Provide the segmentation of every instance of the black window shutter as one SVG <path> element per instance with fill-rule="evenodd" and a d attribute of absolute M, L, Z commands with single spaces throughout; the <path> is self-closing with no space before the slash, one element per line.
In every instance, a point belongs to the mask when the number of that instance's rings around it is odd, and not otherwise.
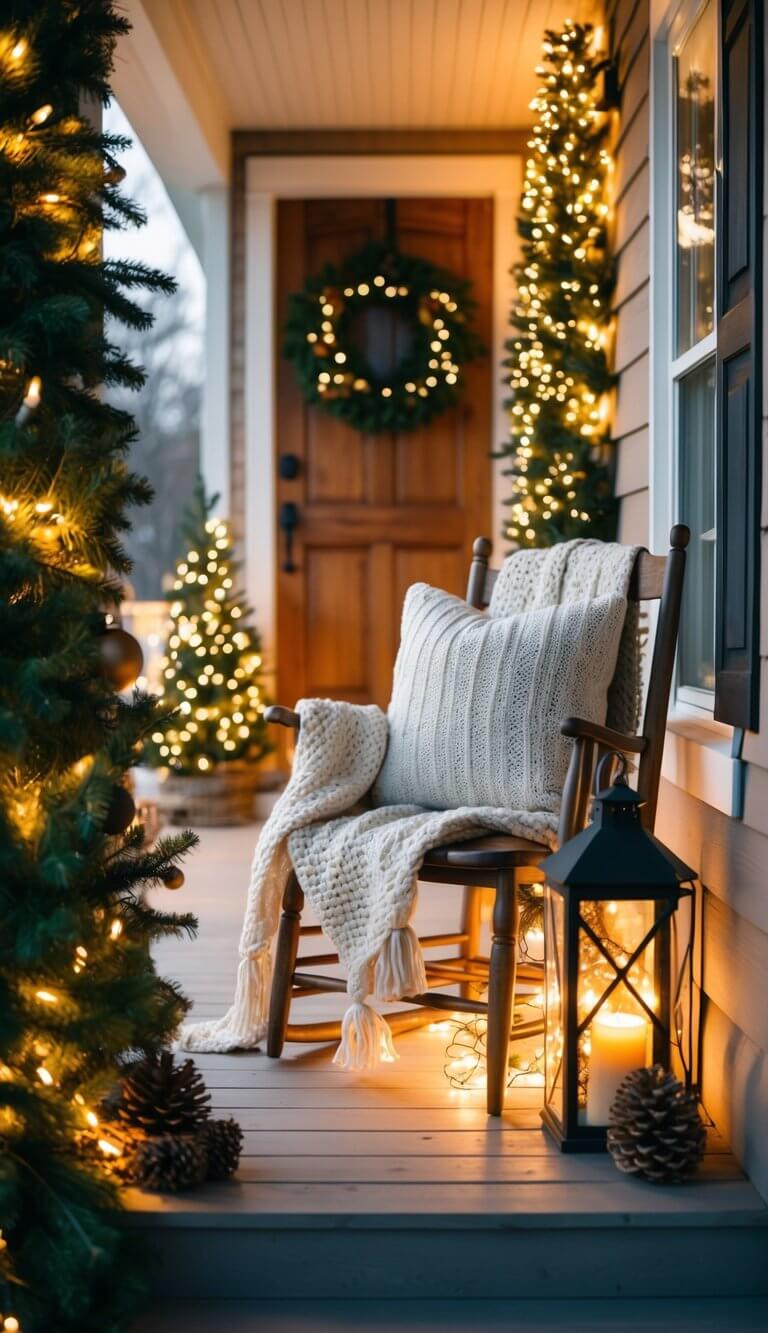
<path fill-rule="evenodd" d="M 761 435 L 763 152 L 763 0 L 721 0 L 720 21 L 722 165 L 717 226 L 717 558 L 715 718 L 738 727 L 758 729 Z"/>

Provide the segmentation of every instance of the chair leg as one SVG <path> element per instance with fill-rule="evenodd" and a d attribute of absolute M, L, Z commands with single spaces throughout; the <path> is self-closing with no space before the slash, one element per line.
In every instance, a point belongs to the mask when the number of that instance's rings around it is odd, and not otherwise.
<path fill-rule="evenodd" d="M 283 895 L 283 908 L 278 932 L 270 1000 L 267 1039 L 267 1055 L 279 1059 L 283 1048 L 289 1015 L 294 974 L 300 937 L 300 922 L 304 901 L 304 896 L 295 873 L 291 872 Z"/>
<path fill-rule="evenodd" d="M 496 892 L 493 914 L 493 928 L 489 978 L 487 1048 L 487 1110 L 489 1115 L 500 1115 L 503 1111 L 508 1074 L 509 1044 L 512 1023 L 517 961 L 517 886 L 514 872 L 505 872 L 497 877 Z"/>
<path fill-rule="evenodd" d="M 480 946 L 482 889 L 476 886 L 465 886 L 463 892 L 461 931 L 467 937 L 460 947 L 460 957 L 467 959 L 478 957 Z M 478 992 L 477 984 L 466 980 L 459 986 L 459 993 L 462 998 L 469 999 L 475 998 Z"/>

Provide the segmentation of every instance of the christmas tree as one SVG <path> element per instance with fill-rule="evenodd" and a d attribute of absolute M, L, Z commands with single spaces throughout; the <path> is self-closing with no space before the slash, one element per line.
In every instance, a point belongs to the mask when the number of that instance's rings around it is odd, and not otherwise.
<path fill-rule="evenodd" d="M 102 329 L 105 316 L 142 328 L 147 318 L 131 296 L 136 290 L 172 291 L 170 280 L 142 265 L 103 261 L 100 250 L 101 229 L 142 222 L 142 214 L 121 192 L 117 153 L 126 142 L 102 134 L 80 109 L 106 101 L 115 40 L 128 26 L 107 0 L 5 0 L 0 23 L 0 748 L 0 1322 L 6 1333 L 110 1333 L 125 1328 L 140 1284 L 114 1216 L 119 1200 L 107 1169 L 115 1148 L 99 1121 L 99 1098 L 114 1082 L 121 1055 L 155 1050 L 169 1040 L 187 1007 L 175 985 L 156 977 L 148 949 L 153 938 L 194 928 L 194 918 L 152 910 L 144 899 L 145 886 L 183 882 L 177 861 L 194 840 L 185 834 L 147 848 L 125 777 L 154 721 L 155 705 L 146 695 L 121 693 L 141 669 L 139 645 L 115 624 L 122 576 L 130 567 L 121 543 L 128 505 L 149 501 L 148 487 L 124 461 L 134 432 L 131 416 L 109 405 L 109 385 L 142 385 L 143 373 L 111 346 Z"/>
<path fill-rule="evenodd" d="M 163 664 L 164 694 L 160 705 L 169 712 L 164 724 L 154 731 L 143 757 L 147 763 L 168 767 L 179 774 L 212 772 L 218 765 L 244 759 L 254 764 L 268 752 L 260 676 L 262 662 L 258 635 L 248 622 L 250 611 L 234 584 L 238 569 L 226 521 L 212 516 L 218 497 L 207 498 L 202 480 L 198 482 L 181 532 L 188 549 L 176 566 L 170 609 L 171 625 Z"/>
<path fill-rule="evenodd" d="M 536 70 L 543 82 L 531 106 L 537 117 L 531 136 L 518 226 L 524 256 L 514 270 L 517 294 L 511 321 L 516 333 L 508 342 L 510 437 L 499 453 L 509 458 L 513 492 L 504 535 L 521 545 L 544 546 L 575 537 L 613 538 L 616 524 L 609 437 L 610 391 L 614 380 L 609 367 L 610 300 L 615 274 L 606 239 L 609 208 L 606 197 L 612 162 L 606 143 L 609 120 L 600 107 L 604 62 L 594 51 L 592 26 L 568 22 L 561 33 L 547 31 L 543 47 L 545 63 Z"/>

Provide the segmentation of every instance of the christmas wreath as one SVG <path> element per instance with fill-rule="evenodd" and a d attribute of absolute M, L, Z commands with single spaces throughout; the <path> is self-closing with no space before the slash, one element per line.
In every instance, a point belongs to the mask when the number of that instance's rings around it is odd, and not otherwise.
<path fill-rule="evenodd" d="M 366 247 L 337 266 L 329 265 L 308 280 L 303 290 L 290 297 L 285 331 L 284 356 L 294 364 L 306 402 L 321 406 L 363 433 L 400 432 L 417 428 L 456 403 L 461 389 L 463 367 L 483 350 L 469 323 L 473 308 L 469 283 L 417 257 L 403 254 L 390 244 L 378 243 Z M 377 308 L 396 313 L 403 325 L 405 347 L 399 360 L 390 371 L 377 372 L 356 335 L 359 314 Z"/>

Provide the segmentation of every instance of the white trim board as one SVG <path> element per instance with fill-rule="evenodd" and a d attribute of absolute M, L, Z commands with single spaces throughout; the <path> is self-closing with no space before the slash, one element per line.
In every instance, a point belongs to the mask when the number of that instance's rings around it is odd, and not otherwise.
<path fill-rule="evenodd" d="M 276 200 L 290 198 L 379 197 L 492 197 L 494 202 L 494 263 L 492 329 L 492 440 L 487 441 L 489 450 L 509 432 L 500 375 L 514 285 L 509 270 L 520 254 L 516 226 L 523 168 L 521 155 L 420 155 L 280 156 L 250 157 L 246 162 L 245 351 L 245 583 L 262 637 L 269 686 L 275 669 L 276 629 L 276 501 L 274 467 L 276 416 L 276 370 L 274 277 L 276 261 Z M 502 521 L 502 500 L 505 488 L 499 461 L 488 458 L 493 480 L 492 537 L 497 540 Z"/>
<path fill-rule="evenodd" d="M 650 322 L 650 420 L 649 537 L 652 550 L 665 550 L 669 529 L 677 516 L 676 408 L 672 382 L 715 352 L 715 331 L 678 357 L 673 346 L 674 311 L 673 102 L 671 56 L 700 13 L 705 0 L 652 0 L 650 20 L 651 47 L 650 176 L 651 257 Z M 714 722 L 710 707 L 702 706 L 691 691 L 673 685 L 673 714 L 667 725 L 662 774 L 682 790 L 731 817 L 741 817 L 743 761 L 732 753 L 733 729 Z"/>

